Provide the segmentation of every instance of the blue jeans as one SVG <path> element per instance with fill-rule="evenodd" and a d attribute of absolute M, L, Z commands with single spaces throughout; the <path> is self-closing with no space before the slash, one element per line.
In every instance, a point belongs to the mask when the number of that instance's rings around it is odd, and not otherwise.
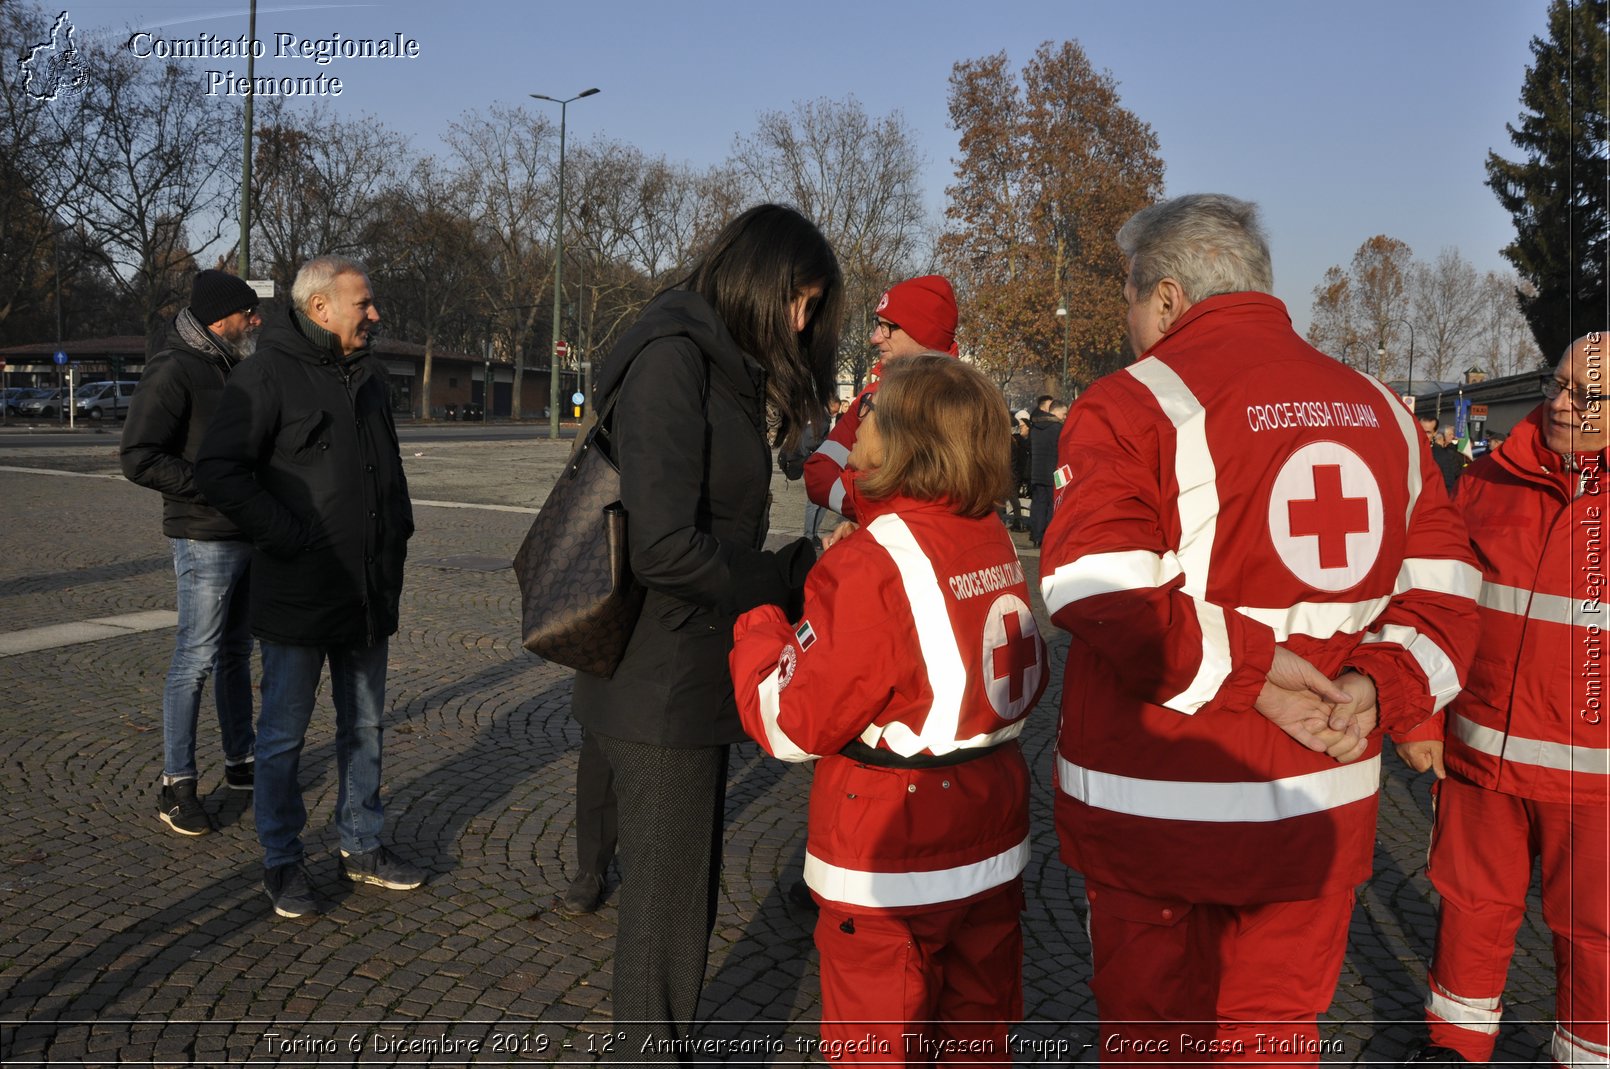
<path fill-rule="evenodd" d="M 177 582 L 178 629 L 163 696 L 164 782 L 197 778 L 196 735 L 199 710 L 208 677 L 212 677 L 223 752 L 228 763 L 240 763 L 251 758 L 254 745 L 250 663 L 252 644 L 248 615 L 248 573 L 253 549 L 249 542 L 170 539 Z"/>
<path fill-rule="evenodd" d="M 303 860 L 305 851 L 300 837 L 308 819 L 299 781 L 300 758 L 323 666 L 328 659 L 332 701 L 336 711 L 336 749 L 339 783 L 336 817 L 342 851 L 361 854 L 379 847 L 384 810 L 380 798 L 382 729 L 388 646 L 386 639 L 368 647 L 290 646 L 262 640 L 263 690 L 257 740 L 254 803 L 256 825 L 266 868 Z"/>

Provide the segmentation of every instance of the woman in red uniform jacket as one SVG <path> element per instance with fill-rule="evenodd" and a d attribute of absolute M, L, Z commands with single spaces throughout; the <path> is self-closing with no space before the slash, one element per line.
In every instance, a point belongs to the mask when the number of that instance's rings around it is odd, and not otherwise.
<path fill-rule="evenodd" d="M 906 358 L 890 368 L 864 410 L 851 459 L 861 476 L 862 527 L 834 545 L 809 575 L 803 619 L 792 625 L 776 606 L 753 610 L 738 620 L 731 661 L 743 726 L 769 753 L 788 761 L 819 760 L 812 791 L 805 879 L 821 907 L 815 936 L 821 958 L 824 1055 L 835 1060 L 925 1063 L 1007 1059 L 1006 1025 L 1021 1017 L 1021 873 L 1028 859 L 1028 775 L 1016 738 L 1046 683 L 1046 657 L 1014 546 L 993 507 L 1010 489 L 1006 410 L 999 392 L 976 369 L 934 353 Z"/>

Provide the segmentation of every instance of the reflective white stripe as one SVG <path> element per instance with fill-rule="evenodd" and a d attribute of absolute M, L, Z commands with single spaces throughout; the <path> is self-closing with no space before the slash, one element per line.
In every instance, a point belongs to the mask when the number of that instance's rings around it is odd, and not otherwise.
<path fill-rule="evenodd" d="M 1391 604 L 1389 595 L 1356 602 L 1300 602 L 1287 608 L 1238 607 L 1236 611 L 1268 626 L 1275 632 L 1276 641 L 1283 641 L 1296 634 L 1326 639 L 1339 634 L 1356 634 L 1369 626 Z M 1430 558 L 1405 558 L 1394 583 L 1394 595 L 1411 590 L 1425 590 L 1473 599 L 1481 588 L 1480 571 L 1461 561 Z"/>
<path fill-rule="evenodd" d="M 912 872 L 868 872 L 831 865 L 808 851 L 804 867 L 804 878 L 810 888 L 829 900 L 866 907 L 883 908 L 913 907 L 960 900 L 1004 884 L 1025 870 L 1030 854 L 1029 838 L 990 859 L 948 869 Z"/>
<path fill-rule="evenodd" d="M 1202 633 L 1202 653 L 1196 674 L 1185 690 L 1163 702 L 1164 706 L 1191 716 L 1215 696 L 1233 670 L 1230 652 L 1225 611 L 1222 607 L 1198 599 L 1195 603 L 1197 620 Z"/>
<path fill-rule="evenodd" d="M 1371 797 L 1379 790 L 1381 757 L 1298 776 L 1263 782 L 1184 782 L 1136 778 L 1090 770 L 1074 764 L 1058 754 L 1058 789 L 1090 806 L 1124 814 L 1157 819 L 1223 823 L 1275 821 L 1327 811 Z"/>
<path fill-rule="evenodd" d="M 846 491 L 844 486 L 842 471 L 834 479 L 828 495 L 827 507 L 832 511 L 843 515 L 843 504 Z"/>
<path fill-rule="evenodd" d="M 958 748 L 957 733 L 967 685 L 967 670 L 952 628 L 943 589 L 931 563 L 901 517 L 890 512 L 879 517 L 864 528 L 888 552 L 899 573 L 914 622 L 932 699 L 920 736 L 903 722 L 869 726 L 860 737 L 869 745 L 883 744 L 900 756 L 910 756 L 925 750 L 939 757 Z"/>
<path fill-rule="evenodd" d="M 1394 417 L 1407 445 L 1407 505 L 1404 519 L 1412 528 L 1412 517 L 1424 480 L 1421 465 L 1421 443 L 1423 434 L 1414 415 L 1396 394 L 1384 383 L 1372 376 L 1365 375 L 1365 380 L 1387 400 L 1387 409 Z"/>
<path fill-rule="evenodd" d="M 1478 601 L 1483 607 L 1494 611 L 1541 621 L 1578 627 L 1597 626 L 1603 629 L 1610 629 L 1602 601 L 1592 600 L 1531 591 L 1526 589 L 1488 582 L 1483 585 Z"/>
<path fill-rule="evenodd" d="M 1216 469 L 1205 433 L 1206 412 L 1191 390 L 1175 372 L 1153 356 L 1128 367 L 1127 372 L 1149 390 L 1158 406 L 1175 428 L 1174 475 L 1180 492 L 1176 502 L 1180 525 L 1180 546 L 1178 553 L 1185 576 L 1185 592 L 1200 600 L 1207 590 L 1219 507 L 1216 482 Z"/>
<path fill-rule="evenodd" d="M 1475 600 L 1483 585 L 1481 572 L 1473 566 L 1457 560 L 1437 558 L 1404 558 L 1394 588 L 1394 593 L 1400 594 L 1412 589 L 1426 590 Z"/>
<path fill-rule="evenodd" d="M 1449 730 L 1454 736 L 1476 751 L 1512 762 L 1570 772 L 1610 775 L 1610 749 L 1574 746 L 1566 743 L 1551 742 L 1507 734 L 1499 730 L 1478 724 L 1461 714 L 1455 713 L 1450 717 Z"/>
<path fill-rule="evenodd" d="M 1197 673 L 1185 690 L 1161 703 L 1167 707 L 1189 715 L 1213 698 L 1231 671 L 1232 663 L 1223 608 L 1206 602 L 1219 510 L 1215 465 L 1205 432 L 1206 414 L 1199 400 L 1174 371 L 1155 358 L 1148 358 L 1128 367 L 1127 372 L 1150 391 L 1156 403 L 1175 428 L 1174 477 L 1180 491 L 1175 503 L 1180 526 L 1180 548 L 1176 551 L 1184 577 L 1183 592 L 1193 599 L 1202 636 L 1202 648 Z"/>
<path fill-rule="evenodd" d="M 1389 596 L 1360 602 L 1299 602 L 1287 608 L 1238 607 L 1236 612 L 1269 626 L 1274 631 L 1276 642 L 1282 642 L 1294 635 L 1303 635 L 1326 639 L 1339 634 L 1354 634 L 1363 630 L 1383 612 L 1390 602 Z"/>
<path fill-rule="evenodd" d="M 1184 572 L 1175 553 L 1158 554 L 1143 549 L 1090 554 L 1063 565 L 1041 580 L 1042 594 L 1049 612 L 1053 614 L 1072 602 L 1100 594 L 1162 587 Z"/>
<path fill-rule="evenodd" d="M 1567 1031 L 1562 1025 L 1557 1024 L 1551 1044 L 1551 1056 L 1557 1063 L 1567 1066 L 1610 1066 L 1610 1047 L 1592 1043 Z"/>
<path fill-rule="evenodd" d="M 1498 1033 L 1502 1012 L 1500 998 L 1478 999 L 1469 999 L 1441 991 L 1434 982 L 1430 987 L 1426 1003 L 1427 1012 L 1447 1023 L 1482 1034 L 1491 1035 Z"/>
<path fill-rule="evenodd" d="M 1428 680 L 1428 687 L 1434 702 L 1434 710 L 1440 710 L 1458 693 L 1461 687 L 1456 668 L 1444 652 L 1430 638 L 1411 627 L 1403 625 L 1387 625 L 1379 631 L 1366 634 L 1361 644 L 1395 643 L 1402 646 L 1415 660 Z"/>
<path fill-rule="evenodd" d="M 796 762 L 816 759 L 817 755 L 806 752 L 795 743 L 779 726 L 780 706 L 779 669 L 775 669 L 760 682 L 758 689 L 759 706 L 767 740 L 767 747 L 774 756 L 783 760 Z"/>
<path fill-rule="evenodd" d="M 850 449 L 839 442 L 829 439 L 823 441 L 814 452 L 813 456 L 823 456 L 830 460 L 841 469 L 847 465 Z"/>

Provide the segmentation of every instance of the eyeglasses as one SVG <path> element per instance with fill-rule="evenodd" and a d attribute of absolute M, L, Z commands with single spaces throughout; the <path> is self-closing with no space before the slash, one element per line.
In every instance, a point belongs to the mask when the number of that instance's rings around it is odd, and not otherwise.
<path fill-rule="evenodd" d="M 1552 401 L 1564 393 L 1568 395 L 1574 408 L 1580 411 L 1586 411 L 1604 402 L 1607 395 L 1596 387 L 1580 388 L 1573 388 L 1549 375 L 1542 375 L 1540 379 L 1540 388 L 1545 399 Z"/>
<path fill-rule="evenodd" d="M 860 399 L 857 410 L 857 416 L 858 420 L 867 418 L 865 417 L 875 410 L 875 405 L 873 393 L 868 392 L 863 394 Z"/>
<path fill-rule="evenodd" d="M 875 321 L 872 335 L 875 339 L 881 335 L 885 337 L 890 336 L 896 331 L 902 329 L 897 325 L 880 318 Z"/>

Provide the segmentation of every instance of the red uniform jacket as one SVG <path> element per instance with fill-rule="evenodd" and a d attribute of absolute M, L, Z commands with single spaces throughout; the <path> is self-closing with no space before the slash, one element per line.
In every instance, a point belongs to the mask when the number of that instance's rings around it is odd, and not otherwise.
<path fill-rule="evenodd" d="M 872 379 L 860 395 L 851 400 L 819 447 L 807 458 L 804 468 L 805 490 L 810 501 L 854 521 L 858 521 L 858 495 L 855 490 L 856 471 L 847 467 L 850 450 L 854 444 L 860 419 L 859 402 L 862 395 L 875 394 L 877 387 L 876 376 L 881 369 L 881 363 L 872 372 Z"/>
<path fill-rule="evenodd" d="M 1479 612 L 1480 638 L 1466 688 L 1447 710 L 1445 762 L 1452 771 L 1481 787 L 1546 802 L 1604 805 L 1610 795 L 1610 733 L 1606 726 L 1606 674 L 1610 669 L 1610 624 L 1605 613 L 1607 495 L 1603 452 L 1576 455 L 1567 471 L 1563 457 L 1543 444 L 1539 409 L 1522 422 L 1497 451 L 1468 468 L 1457 486 L 1456 505 L 1462 509 L 1483 576 Z M 1442 737 L 1442 716 L 1410 737 Z"/>
<path fill-rule="evenodd" d="M 1411 413 L 1386 387 L 1315 351 L 1293 332 L 1282 303 L 1266 294 L 1237 292 L 1198 302 L 1138 363 L 1095 384 L 1074 407 L 1061 438 L 1059 460 L 1073 472 L 1045 536 L 1041 588 L 1054 620 L 1074 636 L 1066 665 L 1058 764 L 1058 828 L 1066 861 L 1101 882 L 1150 896 L 1235 904 L 1314 898 L 1350 887 L 1369 876 L 1380 772 L 1378 735 L 1364 758 L 1345 766 L 1300 746 L 1253 709 L 1278 642 L 1332 676 L 1354 666 L 1375 680 L 1383 725 L 1401 731 L 1421 723 L 1459 691 L 1474 643 L 1474 599 L 1479 583 L 1461 523 Z"/>
<path fill-rule="evenodd" d="M 820 758 L 812 789 L 806 881 L 819 896 L 846 908 L 915 911 L 942 908 L 983 894 L 1016 878 L 1028 861 L 1028 774 L 1015 738 L 1047 683 L 1047 661 L 1014 545 L 998 517 L 964 518 L 937 502 L 864 501 L 864 527 L 823 556 L 807 579 L 804 617 L 796 627 L 771 605 L 740 617 L 730 661 L 745 729 L 772 755 L 792 762 Z"/>

